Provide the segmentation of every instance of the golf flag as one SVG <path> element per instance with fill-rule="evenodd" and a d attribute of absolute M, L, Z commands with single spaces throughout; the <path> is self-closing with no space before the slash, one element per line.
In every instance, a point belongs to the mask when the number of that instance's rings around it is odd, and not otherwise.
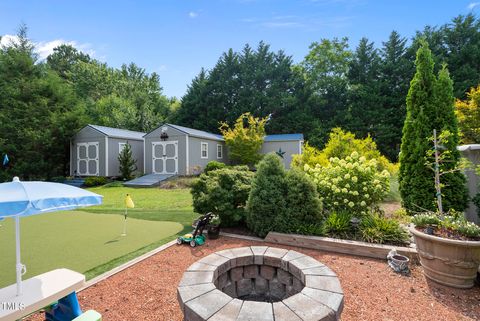
<path fill-rule="evenodd" d="M 3 160 L 3 166 L 5 166 L 9 163 L 9 159 L 7 154 L 5 154 Z"/>
<path fill-rule="evenodd" d="M 128 194 L 126 194 L 125 201 L 125 206 L 124 223 L 124 229 L 122 235 L 122 236 L 126 236 L 127 231 L 126 230 L 126 225 L 128 210 L 128 208 L 134 208 L 134 203 L 130 195 Z"/>
<path fill-rule="evenodd" d="M 134 203 L 130 195 L 128 194 L 127 193 L 125 200 L 125 206 L 128 208 L 134 208 Z"/>

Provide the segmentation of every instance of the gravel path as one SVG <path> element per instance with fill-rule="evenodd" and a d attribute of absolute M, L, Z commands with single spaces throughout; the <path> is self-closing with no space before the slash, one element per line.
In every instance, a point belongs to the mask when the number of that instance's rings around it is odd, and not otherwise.
<path fill-rule="evenodd" d="M 326 264 L 338 274 L 345 294 L 345 305 L 342 315 L 342 321 L 358 320 L 480 320 L 480 286 L 467 290 L 456 290 L 441 286 L 426 280 L 420 266 L 413 267 L 411 276 L 407 277 L 396 274 L 383 261 L 320 251 L 271 244 L 267 245 L 297 250 L 313 257 Z M 263 243 L 225 237 L 221 237 L 217 240 L 208 240 L 204 246 L 193 248 L 187 245 L 175 245 L 79 293 L 79 299 L 83 310 L 94 309 L 101 313 L 104 321 L 115 320 L 182 320 L 182 314 L 177 303 L 176 288 L 185 269 L 195 261 L 211 253 L 222 249 L 253 245 L 263 245 Z M 30 320 L 43 320 L 38 315 Z"/>

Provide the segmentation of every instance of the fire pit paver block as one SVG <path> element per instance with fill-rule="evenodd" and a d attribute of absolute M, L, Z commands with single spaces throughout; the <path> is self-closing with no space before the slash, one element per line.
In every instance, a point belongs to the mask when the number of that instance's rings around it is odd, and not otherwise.
<path fill-rule="evenodd" d="M 270 266 L 265 265 L 261 265 L 260 270 L 260 275 L 264 278 L 268 280 L 272 280 L 274 278 L 275 272 L 275 268 Z"/>
<path fill-rule="evenodd" d="M 273 306 L 275 321 L 304 321 L 301 319 L 291 310 L 282 302 L 276 302 L 272 304 L 274 305 Z"/>
<path fill-rule="evenodd" d="M 267 246 L 252 246 L 250 247 L 254 255 L 254 264 L 261 265 L 263 264 L 263 255 L 268 248 Z"/>
<path fill-rule="evenodd" d="M 257 277 L 258 275 L 258 265 L 252 264 L 254 265 L 249 265 L 244 267 L 243 274 L 244 278 L 248 278 L 252 279 Z"/>
<path fill-rule="evenodd" d="M 214 314 L 222 308 L 233 299 L 231 297 L 217 289 L 206 293 L 196 298 L 191 300 L 185 304 L 185 319 L 191 321 L 200 321 L 207 320 Z"/>
<path fill-rule="evenodd" d="M 321 267 L 325 266 L 316 260 L 308 256 L 304 256 L 290 261 L 288 265 L 289 272 L 290 272 L 296 277 L 301 280 L 303 279 L 301 271 L 305 269 L 313 268 L 317 267 Z"/>
<path fill-rule="evenodd" d="M 323 264 L 312 258 L 296 251 L 260 246 L 253 246 L 220 251 L 210 255 L 191 265 L 184 274 L 177 290 L 177 298 L 184 314 L 185 321 L 231 321 L 238 320 L 280 321 L 284 320 L 301 321 L 339 320 L 344 304 L 343 290 L 335 273 Z M 274 304 L 266 302 L 273 299 Z M 238 299 L 242 297 L 246 300 Z"/>
<path fill-rule="evenodd" d="M 236 320 L 241 308 L 243 304 L 243 300 L 234 299 L 231 301 L 221 309 L 212 316 L 208 321 L 219 321 L 232 320 Z"/>
<path fill-rule="evenodd" d="M 184 286 L 200 284 L 207 283 L 212 283 L 214 280 L 214 272 L 190 272 L 188 271 L 184 273 L 184 274 L 181 281 L 180 282 L 179 286 Z"/>
<path fill-rule="evenodd" d="M 337 320 L 336 314 L 333 310 L 326 306 L 317 302 L 304 294 L 300 293 L 283 300 L 283 303 L 293 311 L 297 315 L 304 321 L 333 321 Z"/>
<path fill-rule="evenodd" d="M 236 320 L 239 321 L 275 321 L 273 314 L 273 308 L 271 303 L 250 301 L 244 301 L 242 307 L 238 316 Z"/>
<path fill-rule="evenodd" d="M 254 255 L 250 247 L 244 247 L 240 248 L 235 248 L 230 251 L 234 254 L 235 258 L 235 266 L 242 266 L 249 265 L 254 263 Z"/>
<path fill-rule="evenodd" d="M 264 256 L 264 263 L 262 264 L 269 265 L 275 267 L 281 267 L 281 263 L 282 257 L 286 255 L 288 251 L 289 250 L 283 249 L 269 247 L 266 251 L 263 256 Z"/>
<path fill-rule="evenodd" d="M 282 257 L 281 268 L 286 271 L 288 271 L 288 266 L 289 262 L 298 258 L 306 256 L 304 254 L 293 250 L 290 250 L 286 255 Z"/>
<path fill-rule="evenodd" d="M 213 290 L 217 288 L 211 283 L 205 283 L 207 284 L 202 284 L 180 287 L 178 287 L 177 292 L 177 297 L 180 303 L 182 311 L 184 311 L 184 304 L 192 299 L 193 299 L 208 292 Z"/>
<path fill-rule="evenodd" d="M 341 313 L 343 309 L 344 301 L 344 297 L 342 294 L 326 291 L 306 287 L 300 292 L 303 294 L 308 296 L 318 302 L 327 306 L 336 312 L 337 318 L 339 318 Z"/>
<path fill-rule="evenodd" d="M 337 277 L 327 276 L 307 275 L 305 278 L 305 286 L 308 287 L 343 294 L 343 290 L 342 289 L 339 281 Z"/>

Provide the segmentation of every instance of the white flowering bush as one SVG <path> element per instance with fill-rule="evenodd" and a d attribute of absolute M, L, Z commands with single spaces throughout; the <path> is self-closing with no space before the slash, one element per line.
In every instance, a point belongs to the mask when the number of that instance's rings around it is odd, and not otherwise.
<path fill-rule="evenodd" d="M 364 215 L 368 213 L 371 207 L 379 202 L 386 196 L 389 191 L 389 185 L 390 174 L 385 170 L 379 173 L 378 169 L 376 159 L 368 160 L 364 157 L 360 157 L 356 151 L 344 159 L 335 158 L 331 158 L 328 166 L 324 167 L 317 164 L 314 168 L 307 164 L 304 165 L 304 171 L 307 173 L 317 186 L 321 200 L 325 209 L 332 211 L 348 211 L 355 215 Z"/>

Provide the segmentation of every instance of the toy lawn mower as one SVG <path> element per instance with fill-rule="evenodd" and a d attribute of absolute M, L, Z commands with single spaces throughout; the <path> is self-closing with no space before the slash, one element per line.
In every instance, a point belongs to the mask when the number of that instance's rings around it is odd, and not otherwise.
<path fill-rule="evenodd" d="M 209 223 L 213 215 L 213 213 L 209 213 L 200 217 L 197 221 L 193 233 L 186 234 L 178 238 L 177 239 L 177 244 L 180 244 L 189 243 L 191 247 L 194 247 L 198 245 L 203 245 L 205 242 L 206 238 L 203 234 L 203 232 L 205 228 Z"/>

